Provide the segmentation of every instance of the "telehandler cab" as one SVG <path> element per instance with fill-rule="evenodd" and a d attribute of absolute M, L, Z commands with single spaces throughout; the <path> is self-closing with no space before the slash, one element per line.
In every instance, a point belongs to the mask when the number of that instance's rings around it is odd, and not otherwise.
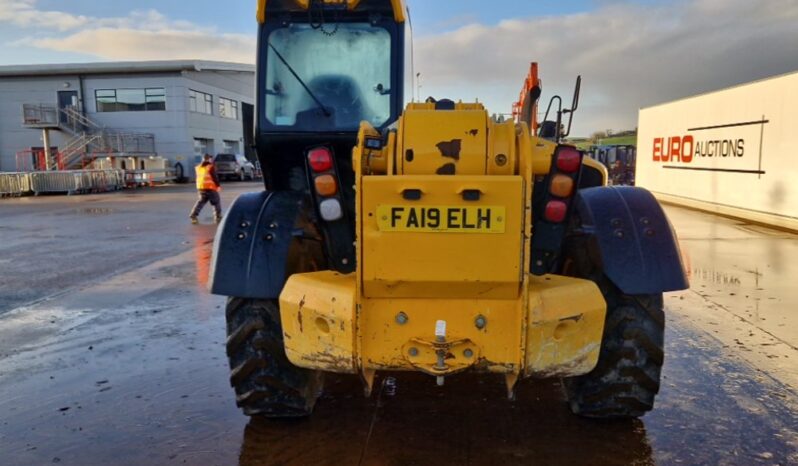
<path fill-rule="evenodd" d="M 561 119 L 577 108 L 558 109 L 552 135 L 542 138 L 528 109 L 525 122 L 493 122 L 481 104 L 429 99 L 403 107 L 412 72 L 410 24 L 404 0 L 259 0 L 256 144 L 267 190 L 237 198 L 217 233 L 210 286 L 213 293 L 227 296 L 227 351 L 237 403 L 248 416 L 291 417 L 310 415 L 322 389 L 324 372 L 359 375 L 369 395 L 377 371 L 421 371 L 440 383 L 463 370 L 502 375 L 510 398 L 521 378 L 561 377 L 573 412 L 589 417 L 618 418 L 641 416 L 653 407 L 663 361 L 663 293 L 688 287 L 678 246 L 668 220 L 653 196 L 643 189 L 606 187 L 607 170 L 561 140 Z M 526 89 L 535 107 L 541 90 L 538 85 Z"/>

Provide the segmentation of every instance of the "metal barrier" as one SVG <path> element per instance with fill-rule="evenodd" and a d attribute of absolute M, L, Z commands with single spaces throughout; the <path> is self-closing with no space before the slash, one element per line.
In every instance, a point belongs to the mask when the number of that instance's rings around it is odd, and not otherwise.
<path fill-rule="evenodd" d="M 119 170 L 77 170 L 71 171 L 37 172 L 29 174 L 31 189 L 35 194 L 44 193 L 62 193 L 75 194 L 95 192 L 102 192 L 122 189 L 124 185 L 124 174 Z"/>
<path fill-rule="evenodd" d="M 93 170 L 88 172 L 91 178 L 91 186 L 93 190 L 102 191 L 108 191 L 122 189 L 125 184 L 125 179 L 124 172 L 120 170 Z"/>
<path fill-rule="evenodd" d="M 24 195 L 31 192 L 31 185 L 29 173 L 0 173 L 0 197 L 15 197 Z"/>
<path fill-rule="evenodd" d="M 32 191 L 37 194 L 42 193 L 51 193 L 66 192 L 71 194 L 79 192 L 81 185 L 81 176 L 71 171 L 59 171 L 57 172 L 38 172 L 30 174 Z"/>
<path fill-rule="evenodd" d="M 174 180 L 175 175 L 173 169 L 164 167 L 147 170 L 134 170 L 130 171 L 118 169 L 81 170 L 63 171 L 46 171 L 25 173 L 17 172 L 0 172 L 0 197 L 15 197 L 29 194 L 52 193 L 63 193 L 72 194 L 95 193 L 119 190 L 126 187 L 149 186 Z"/>

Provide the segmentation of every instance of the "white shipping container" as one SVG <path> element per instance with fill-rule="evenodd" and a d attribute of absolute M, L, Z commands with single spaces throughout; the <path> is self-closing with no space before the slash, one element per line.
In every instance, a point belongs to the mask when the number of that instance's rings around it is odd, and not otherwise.
<path fill-rule="evenodd" d="M 798 230 L 798 101 L 798 72 L 639 110 L 639 118 L 636 184 L 650 190 L 661 200 L 786 228 Z"/>

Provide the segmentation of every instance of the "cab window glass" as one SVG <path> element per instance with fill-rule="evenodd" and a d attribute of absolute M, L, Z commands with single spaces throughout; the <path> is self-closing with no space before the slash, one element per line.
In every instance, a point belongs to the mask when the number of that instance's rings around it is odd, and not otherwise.
<path fill-rule="evenodd" d="M 364 23 L 345 23 L 337 26 L 337 31 L 330 36 L 306 24 L 294 24 L 272 31 L 268 38 L 265 103 L 266 116 L 269 124 L 276 127 L 290 127 L 295 130 L 355 130 L 364 119 L 378 127 L 386 123 L 390 116 L 392 86 L 391 79 L 391 36 L 387 30 Z"/>

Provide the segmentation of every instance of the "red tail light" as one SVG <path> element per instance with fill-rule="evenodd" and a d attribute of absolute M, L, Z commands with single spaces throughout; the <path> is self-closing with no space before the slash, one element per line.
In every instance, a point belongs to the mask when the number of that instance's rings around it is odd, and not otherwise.
<path fill-rule="evenodd" d="M 559 170 L 566 173 L 574 173 L 580 168 L 581 156 L 577 150 L 569 147 L 563 147 L 558 151 L 556 165 Z"/>
<path fill-rule="evenodd" d="M 311 150 L 308 154 L 308 158 L 309 164 L 313 171 L 318 173 L 330 170 L 333 166 L 333 161 L 331 151 L 324 147 L 320 147 Z"/>
<path fill-rule="evenodd" d="M 548 221 L 552 223 L 560 223 L 564 221 L 566 217 L 567 211 L 567 205 L 565 202 L 557 200 L 553 200 L 548 202 L 545 208 L 544 218 Z"/>

